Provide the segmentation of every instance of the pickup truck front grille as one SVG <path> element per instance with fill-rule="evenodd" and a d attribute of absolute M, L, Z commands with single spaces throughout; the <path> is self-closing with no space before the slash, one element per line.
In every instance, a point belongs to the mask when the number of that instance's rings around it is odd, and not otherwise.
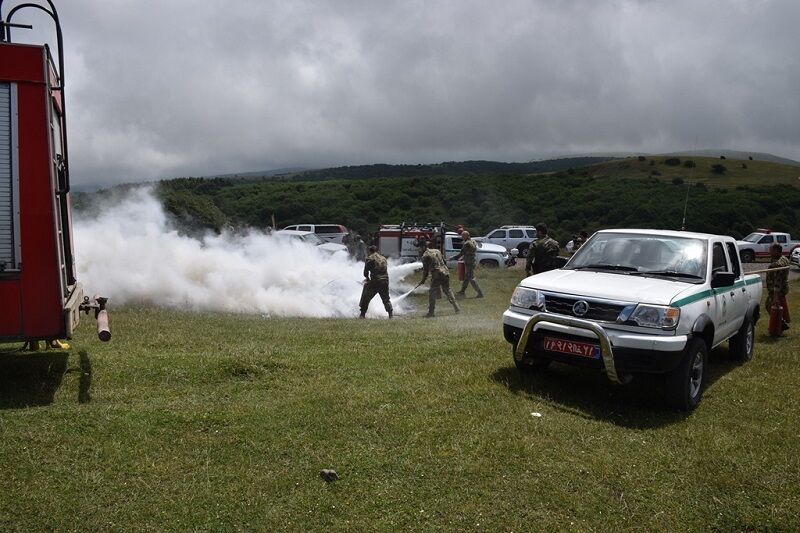
<path fill-rule="evenodd" d="M 573 297 L 564 297 L 545 294 L 545 303 L 546 311 L 558 314 L 570 316 L 578 316 L 573 311 L 573 307 L 575 303 L 582 300 L 588 303 L 588 311 L 583 315 L 578 317 L 584 319 L 611 322 L 615 322 L 620 313 L 625 306 L 619 305 L 587 299 L 581 299 Z"/>

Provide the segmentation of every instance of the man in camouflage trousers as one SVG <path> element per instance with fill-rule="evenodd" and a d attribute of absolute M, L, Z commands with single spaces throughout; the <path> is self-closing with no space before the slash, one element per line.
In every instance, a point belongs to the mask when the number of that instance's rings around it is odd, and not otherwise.
<path fill-rule="evenodd" d="M 555 268 L 554 258 L 558 257 L 560 250 L 560 246 L 558 242 L 548 236 L 547 226 L 543 223 L 540 223 L 535 226 L 537 234 L 537 240 L 530 245 L 526 262 L 526 274 L 532 275 L 551 270 Z"/>
<path fill-rule="evenodd" d="M 464 298 L 467 286 L 470 284 L 477 293 L 476 298 L 483 298 L 483 294 L 480 288 L 474 278 L 474 273 L 476 265 L 476 257 L 477 245 L 470 235 L 469 231 L 462 231 L 461 235 L 462 239 L 462 247 L 460 253 L 452 258 L 454 261 L 463 258 L 465 269 L 465 276 L 462 285 L 461 290 L 455 293 L 457 298 Z"/>
<path fill-rule="evenodd" d="M 424 284 L 429 274 L 431 275 L 431 284 L 429 292 L 429 309 L 425 317 L 433 317 L 434 315 L 436 300 L 436 294 L 439 289 L 443 290 L 449 301 L 453 306 L 455 313 L 459 313 L 460 309 L 450 288 L 449 283 L 449 271 L 441 252 L 432 246 L 429 241 L 423 245 L 425 249 L 422 257 L 423 271 L 423 277 L 420 284 Z"/>
<path fill-rule="evenodd" d="M 368 248 L 369 254 L 365 260 L 364 273 L 365 279 L 360 302 L 360 318 L 366 318 L 366 313 L 370 302 L 377 293 L 380 296 L 390 319 L 393 315 L 393 310 L 389 295 L 389 288 L 388 267 L 386 258 L 377 252 L 377 247 L 373 245 Z"/>
<path fill-rule="evenodd" d="M 788 278 L 789 272 L 787 268 L 769 272 L 766 275 L 766 285 L 767 293 L 766 308 L 768 312 L 771 312 L 772 306 L 776 304 L 782 307 L 782 330 L 789 329 L 790 318 L 788 304 L 786 297 L 789 291 Z M 770 269 L 791 266 L 790 262 L 782 253 L 782 248 L 780 244 L 773 244 L 770 248 L 770 257 L 772 262 L 769 266 Z"/>

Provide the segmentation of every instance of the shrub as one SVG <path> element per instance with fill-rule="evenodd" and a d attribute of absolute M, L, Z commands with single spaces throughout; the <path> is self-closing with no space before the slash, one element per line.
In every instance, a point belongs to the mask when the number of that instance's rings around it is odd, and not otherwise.
<path fill-rule="evenodd" d="M 694 168 L 696 165 L 694 161 L 692 160 L 687 160 L 683 162 L 683 166 L 687 168 Z"/>
<path fill-rule="evenodd" d="M 726 158 L 726 156 L 722 155 L 721 154 L 720 159 L 725 160 Z"/>
<path fill-rule="evenodd" d="M 650 160 L 650 166 L 654 166 L 656 162 L 654 161 L 656 160 Z"/>
<path fill-rule="evenodd" d="M 663 162 L 667 165 L 672 166 L 677 166 L 681 164 L 681 160 L 678 158 L 668 158 Z"/>
<path fill-rule="evenodd" d="M 746 169 L 748 168 L 746 163 L 742 163 L 742 169 Z"/>
<path fill-rule="evenodd" d="M 657 170 L 652 170 L 650 173 L 651 176 L 661 176 L 661 172 Z"/>
<path fill-rule="evenodd" d="M 681 185 L 684 183 L 684 179 L 681 177 L 679 176 L 672 179 L 672 183 L 675 185 Z"/>
<path fill-rule="evenodd" d="M 647 157 L 639 155 L 637 159 L 641 162 L 646 161 L 646 158 Z"/>
<path fill-rule="evenodd" d="M 723 165 L 719 164 L 715 164 L 711 166 L 711 172 L 715 174 L 724 174 L 727 170 L 727 168 Z"/>

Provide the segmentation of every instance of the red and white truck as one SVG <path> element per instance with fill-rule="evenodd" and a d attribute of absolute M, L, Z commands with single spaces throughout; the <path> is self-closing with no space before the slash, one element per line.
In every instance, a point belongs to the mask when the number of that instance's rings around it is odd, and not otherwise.
<path fill-rule="evenodd" d="M 779 232 L 775 232 L 768 229 L 761 228 L 736 243 L 742 262 L 753 262 L 759 258 L 768 258 L 770 254 L 769 250 L 772 245 L 777 243 L 781 246 L 783 255 L 789 256 L 795 248 L 800 247 L 800 241 L 794 240 L 789 233 Z"/>
<path fill-rule="evenodd" d="M 448 259 L 457 255 L 461 249 L 462 241 L 460 234 L 454 231 L 446 231 L 445 223 L 429 224 L 403 223 L 398 225 L 382 225 L 376 235 L 376 244 L 380 253 L 388 258 L 396 258 L 406 262 L 418 261 L 421 257 L 420 242 L 429 241 L 442 252 L 451 268 L 457 263 Z M 476 258 L 478 264 L 489 268 L 504 267 L 508 265 L 512 257 L 503 246 L 487 243 L 478 243 Z"/>

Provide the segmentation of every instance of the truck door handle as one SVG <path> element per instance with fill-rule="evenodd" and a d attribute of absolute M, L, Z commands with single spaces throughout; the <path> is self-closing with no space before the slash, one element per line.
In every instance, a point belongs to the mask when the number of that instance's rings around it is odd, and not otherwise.
<path fill-rule="evenodd" d="M 734 291 L 731 291 L 730 294 L 731 296 L 735 296 L 735 295 Z"/>
<path fill-rule="evenodd" d="M 745 287 L 742 287 L 741 290 L 741 292 L 744 292 L 742 293 L 746 292 L 746 291 Z"/>

